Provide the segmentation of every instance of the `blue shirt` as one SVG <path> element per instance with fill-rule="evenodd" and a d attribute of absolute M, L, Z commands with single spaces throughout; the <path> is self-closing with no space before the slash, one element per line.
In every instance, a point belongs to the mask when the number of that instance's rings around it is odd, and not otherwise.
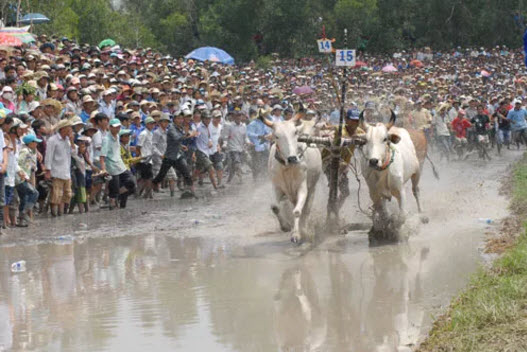
<path fill-rule="evenodd" d="M 83 109 L 80 115 L 80 117 L 85 124 L 89 119 L 90 117 L 90 114 L 89 114 L 84 110 Z"/>
<path fill-rule="evenodd" d="M 331 112 L 329 119 L 329 123 L 332 125 L 339 125 L 340 121 L 340 111 L 337 109 L 335 109 L 335 110 Z"/>
<path fill-rule="evenodd" d="M 194 137 L 190 138 L 185 138 L 182 143 L 182 145 L 186 146 L 189 150 L 190 151 L 195 151 L 197 148 L 197 137 Z M 190 122 L 189 134 L 197 130 L 197 128 L 194 122 Z"/>
<path fill-rule="evenodd" d="M 146 128 L 142 125 L 139 126 L 141 127 L 138 127 L 134 124 L 130 126 L 130 129 L 132 133 L 130 140 L 130 145 L 132 146 L 136 146 L 138 141 L 138 138 L 139 134 Z"/>
<path fill-rule="evenodd" d="M 517 110 L 517 111 L 513 109 L 509 111 L 507 115 L 507 119 L 509 119 L 511 123 L 511 127 L 512 131 L 518 131 L 527 128 L 527 122 L 526 120 L 527 116 L 527 111 L 524 109 Z"/>
<path fill-rule="evenodd" d="M 261 140 L 258 137 L 267 135 L 273 131 L 268 127 L 259 119 L 256 119 L 250 123 L 247 127 L 247 134 L 248 138 L 252 144 L 254 144 L 256 152 L 261 152 L 269 149 L 269 142 L 265 140 Z"/>

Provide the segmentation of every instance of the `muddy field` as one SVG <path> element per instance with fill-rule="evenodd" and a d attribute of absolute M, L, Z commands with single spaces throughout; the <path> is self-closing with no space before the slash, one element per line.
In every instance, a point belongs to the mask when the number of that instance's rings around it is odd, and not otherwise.
<path fill-rule="evenodd" d="M 117 212 L 100 211 L 95 213 L 38 220 L 39 230 L 14 230 L 0 238 L 0 350 L 95 351 L 410 351 L 427 332 L 433 318 L 464 285 L 482 260 L 487 260 L 481 249 L 486 234 L 497 231 L 497 226 L 480 223 L 478 218 L 491 218 L 496 222 L 507 215 L 507 199 L 499 195 L 500 181 L 511 163 L 522 155 L 514 150 L 488 163 L 473 161 L 438 164 L 442 179 L 435 181 L 427 164 L 422 182 L 423 207 L 431 222 L 423 226 L 411 216 L 412 234 L 408 243 L 370 247 L 365 230 L 353 231 L 341 236 L 324 236 L 314 245 L 305 244 L 299 247 L 290 243 L 288 235 L 278 232 L 278 224 L 270 212 L 271 188 L 269 182 L 256 186 L 249 181 L 240 187 L 232 186 L 217 194 L 186 202 L 168 199 L 165 195 L 154 201 L 132 201 L 129 209 Z M 357 210 L 356 183 L 351 177 L 352 194 L 341 214 L 349 221 L 369 227 L 368 219 Z M 325 221 L 326 179 L 320 181 L 311 222 L 316 224 Z M 10 272 L 10 264 L 18 260 L 26 260 L 27 271 L 15 274 Z M 407 203 L 412 214 L 417 210 L 409 189 Z M 369 205 L 367 191 L 363 182 L 362 205 Z"/>

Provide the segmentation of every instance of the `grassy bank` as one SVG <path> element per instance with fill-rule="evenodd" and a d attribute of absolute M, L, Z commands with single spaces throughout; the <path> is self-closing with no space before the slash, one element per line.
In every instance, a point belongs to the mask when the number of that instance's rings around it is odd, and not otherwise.
<path fill-rule="evenodd" d="M 511 213 L 522 221 L 521 234 L 505 252 L 501 258 L 495 261 L 490 269 L 482 269 L 475 275 L 466 291 L 461 294 L 452 304 L 448 312 L 436 322 L 428 338 L 419 348 L 419 352 L 440 351 L 527 351 L 527 193 L 527 157 L 524 157 L 514 168 L 511 180 Z"/>

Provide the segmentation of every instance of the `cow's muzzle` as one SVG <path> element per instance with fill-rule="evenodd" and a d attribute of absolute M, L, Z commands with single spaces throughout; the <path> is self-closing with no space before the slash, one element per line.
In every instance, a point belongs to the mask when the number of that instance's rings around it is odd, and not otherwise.
<path fill-rule="evenodd" d="M 287 158 L 288 164 L 298 164 L 299 162 L 299 160 L 297 156 L 291 156 Z"/>
<path fill-rule="evenodd" d="M 378 166 L 378 164 L 379 160 L 375 158 L 373 158 L 369 160 L 369 166 L 375 168 L 379 167 Z"/>

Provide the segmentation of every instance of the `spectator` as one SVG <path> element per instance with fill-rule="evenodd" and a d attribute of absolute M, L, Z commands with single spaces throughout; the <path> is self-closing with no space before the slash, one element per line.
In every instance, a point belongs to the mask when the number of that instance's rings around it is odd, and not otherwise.
<path fill-rule="evenodd" d="M 16 187 L 20 200 L 19 209 L 19 226 L 23 227 L 27 227 L 32 217 L 32 211 L 39 197 L 39 193 L 35 187 L 35 173 L 37 169 L 37 144 L 42 142 L 42 140 L 37 138 L 34 134 L 26 134 L 22 140 L 24 144 L 20 151 L 18 161 L 18 166 L 21 172 L 21 176 Z"/>
<path fill-rule="evenodd" d="M 153 173 L 152 169 L 153 147 L 153 133 L 152 131 L 155 125 L 155 120 L 151 117 L 147 117 L 145 120 L 145 129 L 140 133 L 136 147 L 136 155 L 141 158 L 141 162 L 137 164 L 137 168 L 139 176 L 138 184 L 139 194 L 144 191 L 144 198 L 152 198 L 152 185 Z"/>
<path fill-rule="evenodd" d="M 51 207 L 51 213 L 54 217 L 62 215 L 66 206 L 68 206 L 72 196 L 71 183 L 71 176 L 70 172 L 71 166 L 72 142 L 72 131 L 71 122 L 67 120 L 62 120 L 56 127 L 57 133 L 52 136 L 48 141 L 47 145 L 45 161 L 46 178 L 52 180 Z"/>
<path fill-rule="evenodd" d="M 109 184 L 109 192 L 110 204 L 109 209 L 112 210 L 118 206 L 122 209 L 126 208 L 128 196 L 134 193 L 136 186 L 131 173 L 126 167 L 121 157 L 121 148 L 119 136 L 121 125 L 119 119 L 112 119 L 109 124 L 110 132 L 104 137 L 102 150 L 100 156 L 100 162 L 102 173 L 108 173 L 111 177 Z M 123 192 L 121 188 L 125 189 Z"/>

